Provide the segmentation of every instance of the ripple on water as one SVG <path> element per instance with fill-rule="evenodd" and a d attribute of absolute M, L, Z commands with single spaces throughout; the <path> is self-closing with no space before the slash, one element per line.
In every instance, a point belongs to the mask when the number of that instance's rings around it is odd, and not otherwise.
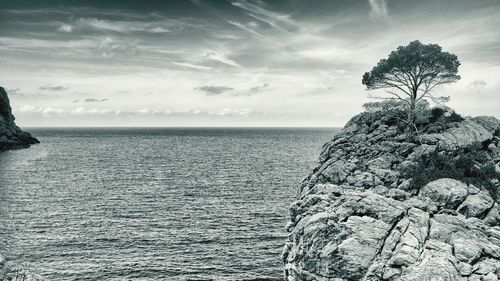
<path fill-rule="evenodd" d="M 334 129 L 35 129 L 32 133 L 43 142 L 28 149 L 0 153 L 0 246 L 9 257 L 22 259 L 29 267 L 51 280 L 281 280 L 281 251 L 287 236 L 284 228 L 287 218 L 289 204 L 293 201 L 296 186 L 315 163 L 321 145 L 333 136 Z"/>

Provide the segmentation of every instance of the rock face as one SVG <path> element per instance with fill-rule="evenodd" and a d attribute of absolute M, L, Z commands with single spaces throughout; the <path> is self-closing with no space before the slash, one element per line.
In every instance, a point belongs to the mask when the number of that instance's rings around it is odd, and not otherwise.
<path fill-rule="evenodd" d="M 42 281 L 44 280 L 41 276 L 27 271 L 21 266 L 13 261 L 6 261 L 0 254 L 0 280 L 5 281 Z"/>
<path fill-rule="evenodd" d="M 10 105 L 10 101 L 4 88 L 0 86 L 0 151 L 10 149 L 20 148 L 24 148 L 28 147 L 32 144 L 40 143 L 39 141 L 31 136 L 28 132 L 23 132 L 20 128 L 16 126 L 14 122 L 15 118 L 12 114 L 12 110 Z"/>
<path fill-rule="evenodd" d="M 391 122 L 372 113 L 362 113 L 351 120 L 344 129 L 323 147 L 319 163 L 301 185 L 296 200 L 290 207 L 290 221 L 287 226 L 289 239 L 284 248 L 283 255 L 285 270 L 285 280 L 320 280 L 324 281 L 361 280 L 449 281 L 458 280 L 498 280 L 500 276 L 500 186 L 500 121 L 490 117 L 467 118 L 461 121 L 448 124 L 441 132 L 425 133 L 410 141 Z"/>

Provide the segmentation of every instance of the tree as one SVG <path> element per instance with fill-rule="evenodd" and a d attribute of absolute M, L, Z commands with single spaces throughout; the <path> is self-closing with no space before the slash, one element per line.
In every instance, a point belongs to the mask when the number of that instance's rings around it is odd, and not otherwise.
<path fill-rule="evenodd" d="M 387 99 L 399 100 L 405 104 L 407 109 L 407 120 L 408 126 L 413 127 L 416 114 L 416 104 L 420 101 L 427 98 L 435 102 L 445 101 L 447 98 L 437 98 L 431 95 L 431 91 L 437 86 L 454 82 L 462 78 L 457 74 L 460 63 L 456 55 L 447 52 L 443 52 L 441 47 L 436 44 L 429 44 L 425 45 L 417 40 L 409 43 L 407 46 L 399 46 L 396 50 L 391 52 L 387 59 L 381 59 L 373 69 L 363 75 L 362 84 L 366 86 L 368 90 L 383 89 L 392 96 Z"/>

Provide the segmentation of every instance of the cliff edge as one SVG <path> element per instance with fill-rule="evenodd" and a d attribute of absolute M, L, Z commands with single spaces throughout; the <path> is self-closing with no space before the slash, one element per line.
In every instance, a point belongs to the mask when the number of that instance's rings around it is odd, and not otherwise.
<path fill-rule="evenodd" d="M 498 280 L 500 276 L 500 183 L 500 121 L 493 117 L 463 118 L 456 114 L 449 114 L 441 109 L 433 109 L 419 119 L 421 132 L 416 138 L 408 138 L 402 132 L 395 117 L 381 112 L 364 112 L 351 119 L 339 134 L 323 146 L 318 164 L 298 189 L 297 200 L 290 206 L 290 221 L 287 226 L 289 237 L 283 252 L 286 280 L 336 280 L 385 280 L 404 281 Z"/>
<path fill-rule="evenodd" d="M 4 88 L 0 86 L 0 151 L 9 149 L 24 148 L 28 147 L 32 144 L 40 143 L 37 139 L 32 137 L 29 133 L 23 131 L 18 127 L 16 125 L 14 121 L 15 119 L 12 114 L 12 110 L 10 105 L 10 101 Z"/>

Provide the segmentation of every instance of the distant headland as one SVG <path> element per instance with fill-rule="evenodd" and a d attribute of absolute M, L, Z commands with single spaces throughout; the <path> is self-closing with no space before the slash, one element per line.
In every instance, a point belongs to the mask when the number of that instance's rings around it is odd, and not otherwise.
<path fill-rule="evenodd" d="M 12 109 L 10 103 L 7 93 L 3 87 L 0 87 L 0 151 L 11 149 L 26 148 L 33 144 L 39 143 L 39 141 L 28 133 L 21 130 L 14 122 L 15 118 L 12 113 Z"/>

